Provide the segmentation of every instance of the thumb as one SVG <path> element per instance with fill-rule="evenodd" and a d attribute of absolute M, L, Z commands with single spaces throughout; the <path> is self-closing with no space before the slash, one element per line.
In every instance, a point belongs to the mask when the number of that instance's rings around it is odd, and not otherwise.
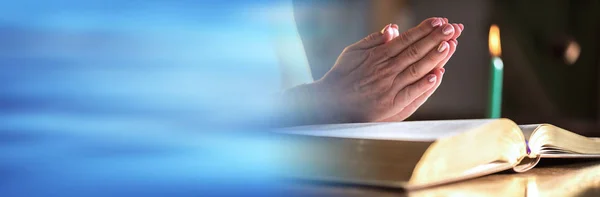
<path fill-rule="evenodd" d="M 348 49 L 354 50 L 365 49 L 371 48 L 385 43 L 388 42 L 393 39 L 395 35 L 394 30 L 394 29 L 391 24 L 387 24 L 380 32 L 376 32 L 371 34 L 359 41 L 349 46 Z"/>

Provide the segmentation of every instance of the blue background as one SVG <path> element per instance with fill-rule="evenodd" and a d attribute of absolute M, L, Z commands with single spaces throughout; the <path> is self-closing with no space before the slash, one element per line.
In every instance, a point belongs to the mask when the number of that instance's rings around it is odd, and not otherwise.
<path fill-rule="evenodd" d="M 268 159 L 276 149 L 254 134 L 265 130 L 261 125 L 262 115 L 273 113 L 272 96 L 281 86 L 276 54 L 271 44 L 273 34 L 286 34 L 273 28 L 265 14 L 278 9 L 280 2 L 270 1 L 173 1 L 59 0 L 45 1 L 22 0 L 18 1 L 2 1 L 0 7 L 0 196 L 112 196 L 116 195 L 185 196 L 204 196 L 208 194 L 271 194 L 276 183 L 269 174 L 275 167 Z"/>

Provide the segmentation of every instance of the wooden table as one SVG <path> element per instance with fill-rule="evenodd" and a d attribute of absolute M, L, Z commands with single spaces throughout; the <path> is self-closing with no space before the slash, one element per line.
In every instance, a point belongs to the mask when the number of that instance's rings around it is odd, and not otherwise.
<path fill-rule="evenodd" d="M 378 188 L 356 187 L 337 185 L 328 185 L 308 183 L 296 183 L 291 185 L 285 189 L 287 193 L 302 196 L 387 196 L 400 197 L 404 196 L 417 197 L 458 196 L 499 196 L 532 197 L 552 196 L 563 197 L 577 196 L 578 197 L 600 197 L 600 161 L 580 161 L 576 163 L 558 163 L 544 164 L 524 173 L 501 173 L 456 183 L 423 190 L 409 192 L 398 190 L 393 190 Z"/>

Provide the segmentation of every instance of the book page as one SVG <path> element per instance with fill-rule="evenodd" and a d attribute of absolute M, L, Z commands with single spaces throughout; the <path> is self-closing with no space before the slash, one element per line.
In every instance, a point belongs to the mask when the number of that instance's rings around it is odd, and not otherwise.
<path fill-rule="evenodd" d="M 510 120 L 506 119 L 499 119 L 469 131 L 447 138 L 440 139 L 434 142 L 429 148 L 419 162 L 409 182 L 409 186 L 416 187 L 426 185 L 446 183 L 450 180 L 460 180 L 478 176 L 482 174 L 491 173 L 497 170 L 502 170 L 509 169 L 518 164 L 521 158 L 525 157 L 527 153 L 523 135 L 516 124 Z"/>
<path fill-rule="evenodd" d="M 519 127 L 523 133 L 523 136 L 524 134 L 526 140 L 529 140 L 531 136 L 538 127 L 542 125 L 540 124 L 531 124 L 527 125 L 519 125 Z"/>
<path fill-rule="evenodd" d="M 307 135 L 327 137 L 366 139 L 392 140 L 405 141 L 434 141 L 439 138 L 448 137 L 458 134 L 494 121 L 496 119 L 476 119 L 472 120 L 447 120 L 425 121 L 411 121 L 388 123 L 360 123 L 338 124 L 304 126 L 281 129 L 276 131 L 281 133 Z"/>
<path fill-rule="evenodd" d="M 539 156 L 542 158 L 600 158 L 600 154 L 584 154 L 566 153 L 543 153 Z"/>
<path fill-rule="evenodd" d="M 553 157 L 559 157 L 569 155 L 568 157 L 574 157 L 575 154 L 586 155 L 589 157 L 595 157 L 600 155 L 600 140 L 597 138 L 589 138 L 549 124 L 544 124 L 535 131 L 531 137 L 529 144 L 532 153 L 545 155 L 542 157 L 552 157 L 549 155 L 556 155 Z"/>

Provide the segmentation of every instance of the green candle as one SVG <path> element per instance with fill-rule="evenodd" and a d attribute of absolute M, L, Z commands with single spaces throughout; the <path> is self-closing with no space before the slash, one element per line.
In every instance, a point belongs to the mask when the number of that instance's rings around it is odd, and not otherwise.
<path fill-rule="evenodd" d="M 491 56 L 490 75 L 488 109 L 487 118 L 500 118 L 501 116 L 502 93 L 503 73 L 503 63 L 500 57 L 501 53 L 500 33 L 498 25 L 493 25 L 490 27 L 489 40 L 489 47 Z"/>
<path fill-rule="evenodd" d="M 491 65 L 489 94 L 488 113 L 488 118 L 500 118 L 501 116 L 502 93 L 503 73 L 503 63 L 500 57 L 492 57 Z"/>

